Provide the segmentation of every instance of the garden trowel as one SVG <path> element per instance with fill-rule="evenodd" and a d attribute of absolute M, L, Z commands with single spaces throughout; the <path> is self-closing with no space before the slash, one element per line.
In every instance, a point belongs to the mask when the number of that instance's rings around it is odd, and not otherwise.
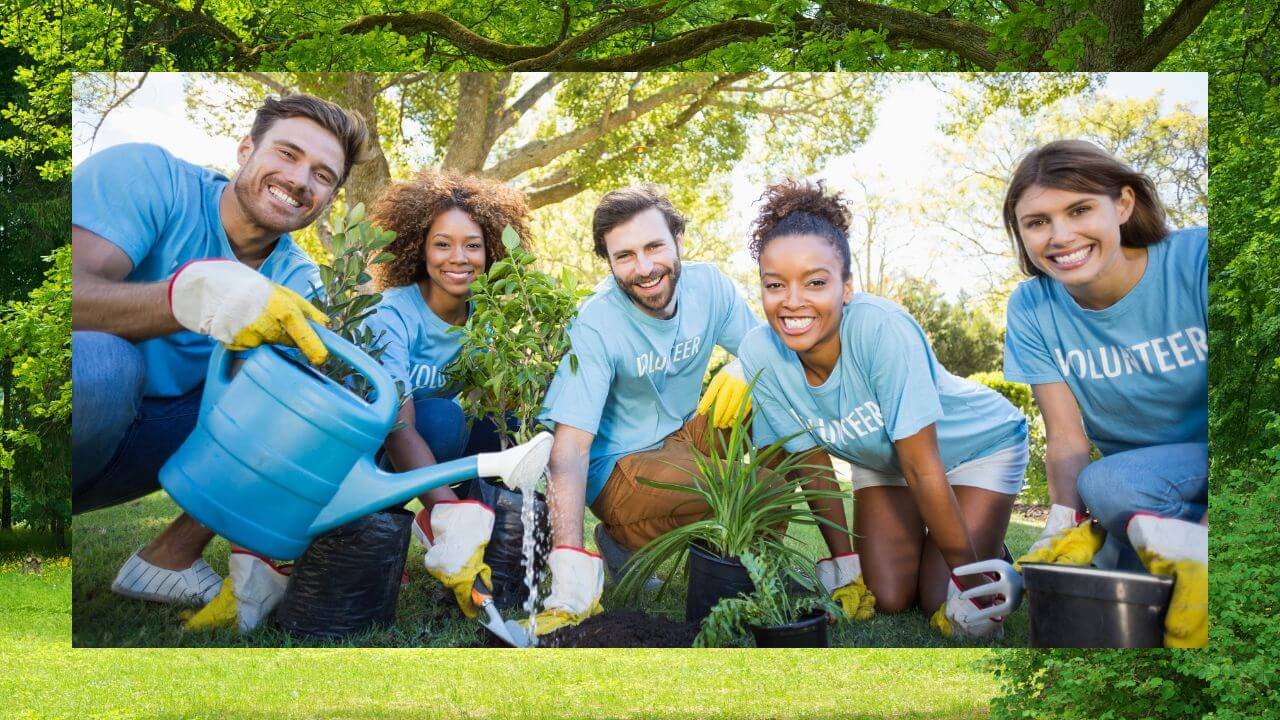
<path fill-rule="evenodd" d="M 526 631 L 514 620 L 504 620 L 494 602 L 491 592 L 485 585 L 481 577 L 476 577 L 471 590 L 471 599 L 473 603 L 480 611 L 478 619 L 483 626 L 499 639 L 512 647 L 523 648 L 529 647 L 533 644 Z"/>

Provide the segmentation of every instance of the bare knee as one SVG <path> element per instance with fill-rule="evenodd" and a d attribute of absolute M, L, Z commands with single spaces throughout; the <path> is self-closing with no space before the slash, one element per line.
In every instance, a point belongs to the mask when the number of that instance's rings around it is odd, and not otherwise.
<path fill-rule="evenodd" d="M 871 590 L 876 599 L 876 612 L 888 614 L 904 612 L 914 608 L 916 600 L 916 588 L 902 583 L 897 583 L 882 587 L 872 587 Z"/>

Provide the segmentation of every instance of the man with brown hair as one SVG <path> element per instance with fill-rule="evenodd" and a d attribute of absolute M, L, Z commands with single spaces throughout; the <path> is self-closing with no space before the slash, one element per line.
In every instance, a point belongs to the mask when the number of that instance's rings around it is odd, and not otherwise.
<path fill-rule="evenodd" d="M 215 340 L 239 350 L 267 342 L 296 345 L 311 363 L 321 364 L 328 354 L 307 320 L 323 322 L 326 318 L 302 297 L 321 287 L 317 266 L 287 235 L 309 225 L 327 209 L 363 151 L 368 131 L 361 117 L 322 99 L 300 94 L 266 100 L 237 150 L 238 172 L 231 178 L 176 158 L 156 145 L 132 144 L 111 147 L 85 160 L 73 172 L 72 484 L 74 513 L 116 505 L 157 490 L 159 469 L 192 431 L 199 409 L 205 373 Z M 204 604 L 217 593 L 221 579 L 200 557 L 213 534 L 184 513 L 125 563 L 111 588 L 119 594 L 153 601 Z"/>
<path fill-rule="evenodd" d="M 709 425 L 726 426 L 747 394 L 736 359 L 720 374 L 700 403 L 697 399 L 714 345 L 735 354 L 746 331 L 760 324 L 733 283 L 711 264 L 681 262 L 685 220 L 658 187 L 646 184 L 606 193 L 593 217 L 595 252 L 609 263 L 611 274 L 581 306 L 570 331 L 574 360 L 563 360 L 549 390 L 541 419 L 555 427 L 548 494 L 555 546 L 547 560 L 552 573 L 552 591 L 535 626 L 540 635 L 598 613 L 606 562 L 615 574 L 627 555 L 669 529 L 701 519 L 709 509 L 689 494 L 645 485 L 643 479 L 691 485 L 696 449 L 709 452 Z M 588 503 L 600 522 L 594 537 L 605 558 L 583 549 L 583 510 Z M 718 416 L 712 421 L 704 414 L 714 401 Z"/>

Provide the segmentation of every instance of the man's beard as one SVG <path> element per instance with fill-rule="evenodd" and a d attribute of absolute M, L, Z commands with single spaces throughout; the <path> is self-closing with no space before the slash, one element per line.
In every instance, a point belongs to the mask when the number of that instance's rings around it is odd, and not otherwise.
<path fill-rule="evenodd" d="M 657 276 L 653 273 L 630 282 L 624 282 L 615 273 L 614 278 L 616 283 L 633 302 L 653 312 L 659 312 L 666 308 L 674 296 L 681 273 L 681 262 L 677 256 L 669 272 L 664 270 L 661 274 Z M 646 297 L 637 293 L 634 286 L 643 281 L 652 280 L 663 275 L 669 275 L 667 291 L 656 297 Z"/>
<path fill-rule="evenodd" d="M 298 221 L 290 221 L 277 218 L 274 214 L 264 211 L 262 193 L 268 192 L 256 176 L 256 167 L 250 166 L 235 175 L 232 181 L 235 196 L 245 216 L 257 226 L 271 233 L 282 234 L 295 231 L 309 226 L 320 215 L 316 211 L 300 217 Z"/>

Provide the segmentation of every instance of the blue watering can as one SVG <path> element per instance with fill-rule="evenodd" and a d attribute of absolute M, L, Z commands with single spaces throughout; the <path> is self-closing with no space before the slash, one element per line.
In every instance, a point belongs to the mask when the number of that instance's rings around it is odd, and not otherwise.
<path fill-rule="evenodd" d="M 231 375 L 233 353 L 218 345 L 211 356 L 197 425 L 185 442 L 160 470 L 159 483 L 182 508 L 207 528 L 234 543 L 273 558 L 285 560 L 300 557 L 315 536 L 440 486 L 478 477 L 498 477 L 511 487 L 532 485 L 545 471 L 552 438 L 545 431 L 528 442 L 499 453 L 485 453 L 403 473 L 389 473 L 378 468 L 373 458 L 394 423 L 399 400 L 394 382 L 380 364 L 351 343 L 320 326 L 312 324 L 329 350 L 372 383 L 375 397 L 370 404 L 327 377 L 268 345 L 240 353 L 245 362 Z"/>

